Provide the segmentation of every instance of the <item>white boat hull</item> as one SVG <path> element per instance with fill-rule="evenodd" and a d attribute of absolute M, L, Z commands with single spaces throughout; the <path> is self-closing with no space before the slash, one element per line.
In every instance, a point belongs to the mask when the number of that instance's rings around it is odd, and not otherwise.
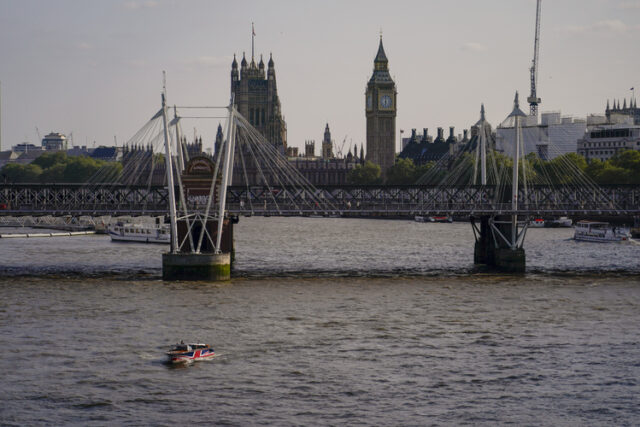
<path fill-rule="evenodd" d="M 170 244 L 170 234 L 168 228 L 163 226 L 153 226 L 138 224 L 127 224 L 120 223 L 108 227 L 108 233 L 110 236 L 112 241 L 123 242 L 146 243 Z"/>
<path fill-rule="evenodd" d="M 574 239 L 579 241 L 600 242 L 620 242 L 629 241 L 631 236 L 629 230 L 623 227 L 612 227 L 607 223 L 599 222 L 581 221 L 576 224 L 574 231 Z"/>
<path fill-rule="evenodd" d="M 115 234 L 109 233 L 112 241 L 125 242 L 151 243 L 168 244 L 170 243 L 170 239 L 164 238 L 159 239 L 155 237 L 137 236 L 123 236 Z"/>

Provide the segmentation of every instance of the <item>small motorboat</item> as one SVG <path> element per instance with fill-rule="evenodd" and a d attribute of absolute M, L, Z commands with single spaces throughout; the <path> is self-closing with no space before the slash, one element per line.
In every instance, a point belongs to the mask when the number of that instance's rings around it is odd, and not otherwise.
<path fill-rule="evenodd" d="M 170 350 L 166 353 L 170 363 L 188 363 L 201 360 L 205 360 L 213 358 L 215 354 L 214 350 L 207 344 L 199 343 L 187 343 L 181 342 L 181 343 L 173 345 Z"/>

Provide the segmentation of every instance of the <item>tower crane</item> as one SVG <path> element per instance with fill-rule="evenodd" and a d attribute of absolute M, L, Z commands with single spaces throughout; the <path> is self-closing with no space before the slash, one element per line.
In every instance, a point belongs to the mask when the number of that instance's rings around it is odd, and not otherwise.
<path fill-rule="evenodd" d="M 538 66 L 539 48 L 540 26 L 541 4 L 541 0 L 537 0 L 535 33 L 534 50 L 534 54 L 530 70 L 531 88 L 531 92 L 527 100 L 530 106 L 530 116 L 538 116 L 538 106 L 541 102 L 541 99 L 537 97 L 536 85 L 537 85 Z"/>
<path fill-rule="evenodd" d="M 343 151 L 348 135 L 345 135 L 344 139 L 343 139 L 342 143 L 339 148 L 336 145 L 336 154 L 337 158 L 343 158 Z"/>

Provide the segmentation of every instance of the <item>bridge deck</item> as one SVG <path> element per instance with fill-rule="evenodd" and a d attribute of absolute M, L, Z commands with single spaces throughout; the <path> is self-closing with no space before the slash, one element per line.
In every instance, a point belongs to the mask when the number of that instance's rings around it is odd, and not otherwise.
<path fill-rule="evenodd" d="M 422 215 L 480 216 L 485 215 L 528 215 L 551 216 L 569 215 L 580 216 L 640 216 L 640 186 L 630 185 L 580 189 L 573 186 L 539 186 L 520 192 L 518 211 L 512 211 L 510 203 L 494 203 L 496 188 L 489 186 L 441 187 L 425 186 L 331 186 L 314 188 L 313 192 L 284 187 L 229 187 L 226 205 L 230 213 L 245 215 L 286 216 L 331 215 L 392 217 Z M 166 187 L 130 187 L 118 185 L 50 185 L 24 184 L 24 185 L 0 185 L 0 216 L 50 216 L 163 215 L 168 212 L 168 192 Z M 205 210 L 201 200 L 192 200 L 187 208 L 189 212 Z"/>

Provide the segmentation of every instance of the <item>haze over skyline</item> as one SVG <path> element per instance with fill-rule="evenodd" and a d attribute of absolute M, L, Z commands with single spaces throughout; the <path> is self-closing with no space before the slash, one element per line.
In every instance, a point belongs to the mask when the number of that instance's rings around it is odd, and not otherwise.
<path fill-rule="evenodd" d="M 365 86 L 372 73 L 380 32 L 398 90 L 397 130 L 428 127 L 432 136 L 438 127 L 456 126 L 456 134 L 478 121 L 481 102 L 485 104 L 488 119 L 494 127 L 508 115 L 516 89 L 524 100 L 528 95 L 535 20 L 535 0 L 472 0 L 308 2 L 288 1 L 248 1 L 226 2 L 160 0 L 94 1 L 0 0 L 0 80 L 2 87 L 2 150 L 24 141 L 39 144 L 36 126 L 42 135 L 54 131 L 73 133 L 75 145 L 114 145 L 114 135 L 121 146 L 159 109 L 163 69 L 166 73 L 169 105 L 227 105 L 230 94 L 230 74 L 233 55 L 251 57 L 251 25 L 254 21 L 256 61 L 273 53 L 280 99 L 287 124 L 289 145 L 304 148 L 304 140 L 315 139 L 317 155 L 327 121 L 338 148 L 346 136 L 345 154 L 351 144 L 365 143 Z M 602 114 L 607 100 L 629 98 L 639 82 L 640 59 L 636 53 L 640 30 L 640 0 L 543 0 L 538 94 L 542 99 L 540 111 L 561 110 L 563 114 L 583 117 L 592 113 Z M 212 147 L 216 120 L 183 123 L 190 136 L 194 125 L 208 147 Z"/>

